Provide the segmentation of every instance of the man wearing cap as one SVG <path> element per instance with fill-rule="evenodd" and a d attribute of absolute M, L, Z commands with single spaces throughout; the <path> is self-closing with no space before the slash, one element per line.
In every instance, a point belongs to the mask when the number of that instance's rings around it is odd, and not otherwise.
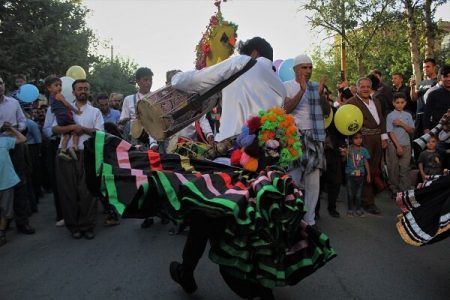
<path fill-rule="evenodd" d="M 326 135 L 324 125 L 324 113 L 321 106 L 321 94 L 323 90 L 324 82 L 319 83 L 310 81 L 312 73 L 313 67 L 312 61 L 309 56 L 304 53 L 294 58 L 294 67 L 295 79 L 285 82 L 284 83 L 287 93 L 287 97 L 284 103 L 284 107 L 287 113 L 291 114 L 295 117 L 297 126 L 301 134 L 301 139 L 303 147 L 303 155 L 300 161 L 293 165 L 289 173 L 297 183 L 304 189 L 306 212 L 304 219 L 308 224 L 315 225 L 315 208 L 319 197 L 320 187 L 320 172 L 325 169 L 324 144 Z"/>

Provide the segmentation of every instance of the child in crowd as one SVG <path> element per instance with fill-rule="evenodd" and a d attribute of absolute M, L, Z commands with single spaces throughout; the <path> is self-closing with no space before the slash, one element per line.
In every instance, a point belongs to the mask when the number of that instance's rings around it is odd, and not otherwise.
<path fill-rule="evenodd" d="M 387 115 L 386 123 L 386 127 L 389 137 L 387 152 L 387 162 L 389 177 L 389 186 L 392 193 L 395 194 L 398 192 L 407 190 L 411 188 L 410 176 L 409 176 L 411 156 L 412 155 L 411 148 L 410 134 L 414 133 L 414 122 L 410 113 L 403 110 L 407 104 L 406 97 L 403 93 L 395 93 L 393 101 L 394 110 Z"/>
<path fill-rule="evenodd" d="M 49 101 L 51 110 L 55 116 L 58 126 L 67 126 L 76 124 L 73 118 L 73 113 L 80 114 L 79 110 L 69 103 L 61 93 L 62 87 L 62 81 L 58 77 L 52 76 L 48 76 L 45 81 L 45 85 L 49 93 Z M 57 155 L 66 160 L 77 160 L 77 156 L 79 136 L 74 133 L 63 134 L 61 145 L 61 152 Z M 68 149 L 68 144 L 71 137 L 72 137 L 72 144 L 73 146 Z"/>
<path fill-rule="evenodd" d="M 427 149 L 421 152 L 418 159 L 418 166 L 421 178 L 424 182 L 426 177 L 432 175 L 438 175 L 442 174 L 442 161 L 440 155 L 436 152 L 437 138 L 433 134 L 426 144 Z"/>
<path fill-rule="evenodd" d="M 362 135 L 360 131 L 350 137 L 351 144 L 346 152 L 346 164 L 345 168 L 348 203 L 348 209 L 347 216 L 351 217 L 356 216 L 364 217 L 364 213 L 361 207 L 361 197 L 365 176 L 368 183 L 371 183 L 370 170 L 368 160 L 370 159 L 370 155 L 367 149 L 362 146 Z"/>
<path fill-rule="evenodd" d="M 15 144 L 26 143 L 26 137 L 17 130 L 6 121 L 0 128 L 0 205 L 0 246 L 3 246 L 6 242 L 6 237 L 5 233 L 7 224 L 14 216 L 13 206 L 14 198 L 14 186 L 18 184 L 20 180 L 14 169 L 9 153 L 9 150 L 15 149 Z"/>

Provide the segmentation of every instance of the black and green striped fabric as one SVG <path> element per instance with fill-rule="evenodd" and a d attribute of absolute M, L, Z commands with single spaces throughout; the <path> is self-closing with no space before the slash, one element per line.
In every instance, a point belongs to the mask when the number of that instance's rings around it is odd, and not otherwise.
<path fill-rule="evenodd" d="M 167 216 L 176 222 L 187 222 L 199 214 L 211 218 L 224 218 L 226 225 L 224 233 L 212 245 L 209 256 L 212 261 L 222 266 L 231 276 L 255 282 L 267 287 L 293 285 L 312 273 L 336 255 L 326 235 L 307 225 L 302 219 L 305 212 L 301 193 L 283 169 L 269 168 L 259 173 L 249 173 L 237 168 L 215 163 L 210 161 L 190 159 L 175 154 L 163 155 L 150 151 L 140 151 L 119 138 L 98 131 L 94 137 L 85 143 L 85 154 L 88 185 L 93 194 L 103 193 L 123 217 L 139 218 L 161 214 Z"/>

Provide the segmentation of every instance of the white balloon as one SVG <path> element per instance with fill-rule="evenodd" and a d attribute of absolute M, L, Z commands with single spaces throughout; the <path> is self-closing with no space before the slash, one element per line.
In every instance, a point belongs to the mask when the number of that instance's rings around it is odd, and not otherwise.
<path fill-rule="evenodd" d="M 62 82 L 62 90 L 61 92 L 62 94 L 68 102 L 72 103 L 75 99 L 75 97 L 72 92 L 72 84 L 75 80 L 73 78 L 66 76 L 60 78 Z"/>

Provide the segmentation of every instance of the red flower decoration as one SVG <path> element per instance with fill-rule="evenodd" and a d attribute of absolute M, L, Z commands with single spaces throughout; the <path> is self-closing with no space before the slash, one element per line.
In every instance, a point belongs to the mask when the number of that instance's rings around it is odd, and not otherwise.
<path fill-rule="evenodd" d="M 210 19 L 210 24 L 214 26 L 219 24 L 219 20 L 216 15 L 213 15 Z"/>
<path fill-rule="evenodd" d="M 259 129 L 261 125 L 261 121 L 260 117 L 256 116 L 251 118 L 247 121 L 247 124 L 250 132 L 250 134 L 254 134 Z"/>
<path fill-rule="evenodd" d="M 211 50 L 209 44 L 205 43 L 203 44 L 202 44 L 201 48 L 203 53 L 207 55 L 208 54 L 209 54 Z"/>

